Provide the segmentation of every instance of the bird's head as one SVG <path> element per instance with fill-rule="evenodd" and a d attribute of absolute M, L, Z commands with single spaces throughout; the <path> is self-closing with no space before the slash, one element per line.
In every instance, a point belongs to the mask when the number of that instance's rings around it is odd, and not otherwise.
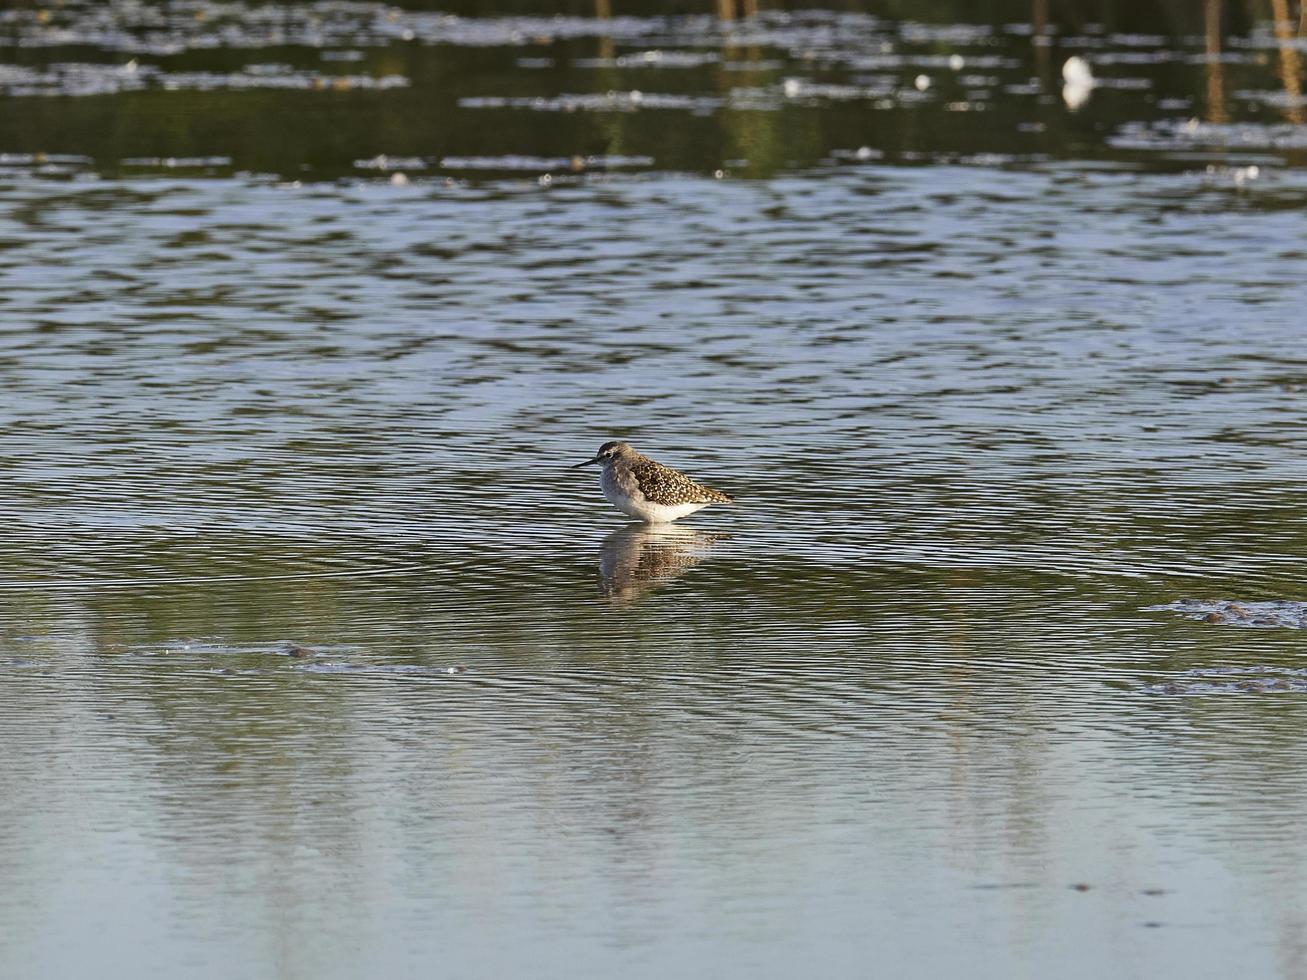
<path fill-rule="evenodd" d="M 593 458 L 574 465 L 573 468 L 594 464 L 606 465 L 621 457 L 636 454 L 634 449 L 628 443 L 621 441 L 610 441 L 603 444 Z"/>

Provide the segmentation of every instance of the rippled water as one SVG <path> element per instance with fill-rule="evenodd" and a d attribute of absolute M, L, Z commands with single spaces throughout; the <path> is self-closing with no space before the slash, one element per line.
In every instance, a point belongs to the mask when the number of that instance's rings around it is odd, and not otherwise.
<path fill-rule="evenodd" d="M 1300 976 L 1303 969 L 1303 664 L 1307 362 L 1302 350 L 1307 193 L 1292 105 L 1236 92 L 1284 94 L 1281 31 L 1231 8 L 1214 63 L 1202 20 L 1162 37 L 1111 24 L 1053 25 L 1054 45 L 1032 45 L 1030 23 L 915 23 L 818 12 L 724 24 L 697 18 L 475 18 L 347 4 L 228 10 L 226 49 L 204 54 L 216 7 L 173 5 L 171 26 L 148 28 L 149 7 L 75 5 L 0 19 L 17 44 L 0 137 L 0 462 L 0 779 L 0 974 L 18 976 L 865 976 L 1157 976 Z M 592 471 L 567 469 L 616 436 L 738 497 L 668 529 L 630 526 L 602 500 Z M 1008 130 L 936 128 L 950 110 L 912 75 L 949 69 L 950 55 L 992 58 L 985 102 Z M 651 109 L 654 84 L 605 81 L 569 112 L 483 100 L 571 98 L 550 70 L 679 73 L 682 102 Z M 89 50 L 101 63 L 134 56 L 139 84 L 99 94 L 15 92 L 20 68 L 58 87 Z M 1101 86 L 1076 113 L 1062 103 L 1053 70 L 1073 50 L 1155 81 Z M 161 73 L 244 72 L 276 46 L 275 92 L 167 90 Z M 750 95 L 703 85 L 738 58 L 743 31 L 770 79 Z M 270 132 L 334 96 L 375 100 L 301 124 L 309 141 L 264 145 Z M 347 92 L 299 74 L 308 61 L 390 83 Z M 260 116 L 248 129 L 175 126 L 199 109 Z M 734 130 L 749 159 L 708 151 L 747 96 L 754 112 Z M 1212 63 L 1229 66 L 1225 117 L 1203 111 Z M 426 98 L 454 130 L 434 143 L 431 130 L 407 113 Z M 902 74 L 889 96 L 847 75 Z M 1162 87 L 1189 91 L 1190 105 L 1157 109 Z M 610 127 L 604 140 L 578 138 L 581 117 Z M 823 74 L 792 69 L 818 42 Z M 302 31 L 329 35 L 329 60 Z"/>

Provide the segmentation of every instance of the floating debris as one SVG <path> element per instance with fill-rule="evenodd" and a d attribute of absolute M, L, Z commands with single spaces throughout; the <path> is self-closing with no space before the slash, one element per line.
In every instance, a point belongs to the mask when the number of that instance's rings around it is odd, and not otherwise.
<path fill-rule="evenodd" d="M 1307 150 L 1307 127 L 1286 123 L 1217 123 L 1191 118 L 1187 120 L 1160 120 L 1150 123 L 1136 122 L 1124 124 L 1107 142 L 1113 148 L 1172 151 L 1191 151 L 1199 149 L 1213 149 L 1225 151 L 1254 150 Z"/>
<path fill-rule="evenodd" d="M 781 91 L 786 99 L 801 99 L 835 101 L 849 101 L 867 99 L 882 99 L 896 94 L 895 81 L 890 75 L 868 84 L 861 85 L 839 84 L 819 84 L 796 78 L 787 78 L 782 82 Z M 745 94 L 746 90 L 736 90 L 736 93 Z"/>
<path fill-rule="evenodd" d="M 1063 64 L 1062 71 L 1063 80 L 1062 97 L 1069 110 L 1077 111 L 1087 103 L 1097 83 L 1087 60 L 1079 56 L 1072 56 Z"/>
<path fill-rule="evenodd" d="M 233 164 L 232 158 L 227 156 L 214 156 L 210 157 L 137 157 L 125 158 L 119 161 L 120 166 L 135 168 L 172 169 L 197 169 L 229 167 Z"/>
<path fill-rule="evenodd" d="M 466 672 L 468 668 L 462 665 L 436 667 L 423 665 L 400 664 L 353 663 L 334 661 L 320 661 L 296 666 L 295 669 L 310 673 L 422 677 L 450 676 Z"/>
<path fill-rule="evenodd" d="M 202 71 L 168 72 L 132 61 L 130 69 L 111 65 L 75 63 L 57 63 L 42 69 L 0 64 L 0 93 L 14 97 L 88 97 L 150 90 L 193 91 L 276 89 L 305 90 L 383 90 L 407 87 L 411 83 L 404 76 L 326 75 L 319 72 L 298 70 L 279 64 L 252 64 L 240 71 L 224 73 Z"/>
<path fill-rule="evenodd" d="M 867 162 L 878 161 L 884 158 L 884 151 L 867 146 L 861 146 L 854 150 L 837 149 L 831 152 L 830 156 L 832 160 L 842 161 Z"/>
<path fill-rule="evenodd" d="M 640 68 L 656 68 L 678 69 L 695 68 L 720 62 L 721 56 L 717 52 L 703 51 L 649 50 L 610 58 L 583 58 L 572 60 L 572 67 L 587 69 Z"/>
<path fill-rule="evenodd" d="M 38 152 L 36 153 L 0 153 L 0 168 L 26 169 L 42 173 L 67 173 L 90 168 L 95 162 L 92 158 L 74 154 L 49 154 Z"/>
<path fill-rule="evenodd" d="M 336 76 L 307 71 L 268 72 L 248 69 L 244 71 L 229 73 L 199 72 L 182 72 L 159 74 L 158 81 L 159 86 L 168 91 L 183 90 L 208 91 L 228 89 L 235 90 L 270 89 L 315 90 L 322 91 L 385 90 L 408 87 L 411 83 L 406 77 L 397 75 L 377 77 L 365 75 Z"/>
<path fill-rule="evenodd" d="M 1260 167 L 1254 164 L 1243 167 L 1230 168 L 1230 172 L 1234 182 L 1237 187 L 1242 187 L 1247 183 L 1256 179 L 1261 175 Z M 1209 167 L 1207 172 L 1212 173 L 1214 168 Z"/>
<path fill-rule="evenodd" d="M 629 156 L 616 154 L 563 157 L 540 157 L 520 155 L 488 156 L 451 156 L 442 158 L 439 165 L 446 170 L 491 171 L 511 172 L 520 171 L 537 173 L 564 170 L 575 172 L 591 170 L 612 170 L 645 168 L 654 166 L 655 162 L 652 157 L 633 155 Z"/>
<path fill-rule="evenodd" d="M 640 109 L 683 110 L 709 112 L 723 106 L 723 100 L 717 97 L 670 94 L 646 94 L 639 90 L 588 94 L 565 94 L 553 97 L 508 97 L 490 96 L 461 98 L 458 103 L 460 108 L 479 109 L 523 109 L 545 112 L 571 112 L 582 111 L 605 112 L 632 112 Z"/>
<path fill-rule="evenodd" d="M 1242 693 L 1264 694 L 1269 693 L 1307 693 L 1307 669 L 1254 665 L 1242 667 L 1226 666 L 1194 669 L 1180 672 L 1164 680 L 1142 685 L 1145 693 L 1167 695 L 1200 695 Z"/>
<path fill-rule="evenodd" d="M 1302 629 L 1307 628 L 1307 602 L 1287 600 L 1261 601 L 1206 600 L 1184 598 L 1166 604 L 1144 607 L 1142 611 L 1172 611 L 1193 620 L 1214 624 L 1258 628 L 1279 628 Z"/>
<path fill-rule="evenodd" d="M 160 6 L 140 3 L 93 4 L 84 0 L 67 0 L 52 10 L 8 10 L 0 14 L 0 34 L 19 47 L 87 46 L 133 54 L 174 55 L 194 50 L 308 47 L 330 51 L 334 60 L 353 60 L 350 51 L 399 43 L 477 47 L 544 46 L 580 38 L 602 38 L 643 49 L 620 57 L 621 67 L 691 67 L 719 57 L 715 52 L 665 50 L 667 36 L 693 38 L 696 49 L 730 41 L 731 45 L 787 49 L 794 53 L 821 51 L 824 58 L 837 58 L 855 48 L 854 43 L 834 43 L 840 38 L 856 39 L 860 48 L 867 38 L 889 38 L 884 23 L 867 14 L 831 13 L 799 17 L 782 12 L 763 12 L 745 22 L 722 22 L 698 16 L 609 17 L 543 16 L 462 17 L 437 11 L 403 10 L 385 3 L 362 0 L 321 0 L 312 3 L 202 2 Z M 985 44 L 989 29 L 966 26 L 942 28 L 908 24 L 902 28 L 908 44 Z"/>
<path fill-rule="evenodd" d="M 360 159 L 353 161 L 354 168 L 362 170 L 373 170 L 385 172 L 402 171 L 420 171 L 428 168 L 428 161 L 420 157 L 394 157 L 383 154 L 369 159 Z"/>

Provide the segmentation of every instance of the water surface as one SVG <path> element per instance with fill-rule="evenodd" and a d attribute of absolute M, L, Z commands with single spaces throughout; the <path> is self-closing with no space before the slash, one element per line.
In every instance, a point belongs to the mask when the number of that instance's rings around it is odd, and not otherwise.
<path fill-rule="evenodd" d="M 1300 976 L 1303 963 L 1303 606 L 1306 360 L 1301 347 L 1306 188 L 1277 28 L 1231 4 L 1211 59 L 1202 8 L 1191 22 L 1033 24 L 1022 7 L 981 23 L 941 4 L 935 20 L 821 11 L 724 23 L 688 16 L 451 17 L 358 4 L 229 9 L 225 44 L 206 47 L 210 8 L 188 7 L 159 29 L 140 24 L 147 7 L 73 5 L 6 15 L 15 74 L 0 131 L 0 456 L 7 478 L 0 502 L 1 974 L 19 976 L 864 976 L 869 962 L 896 977 Z M 630 527 L 602 501 L 592 472 L 567 469 L 617 436 L 739 498 L 666 530 Z M 1059 64 L 1078 51 L 1108 80 L 1078 111 L 1062 100 Z M 141 85 L 66 92 L 73 64 L 124 65 Z M 981 97 L 940 93 L 954 53 L 995 77 Z M 1221 120 L 1207 106 L 1212 64 L 1224 65 Z M 315 84 L 307 67 L 373 81 Z"/>

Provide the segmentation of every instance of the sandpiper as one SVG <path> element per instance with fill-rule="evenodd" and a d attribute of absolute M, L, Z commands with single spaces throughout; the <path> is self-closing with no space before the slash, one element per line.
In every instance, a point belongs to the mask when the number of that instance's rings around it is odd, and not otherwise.
<path fill-rule="evenodd" d="M 594 458 L 577 464 L 573 468 L 599 463 L 603 468 L 600 483 L 602 491 L 609 502 L 626 515 L 651 524 L 675 521 L 714 503 L 733 502 L 730 496 L 697 483 L 680 472 L 642 455 L 626 442 L 611 441 L 602 445 Z"/>

